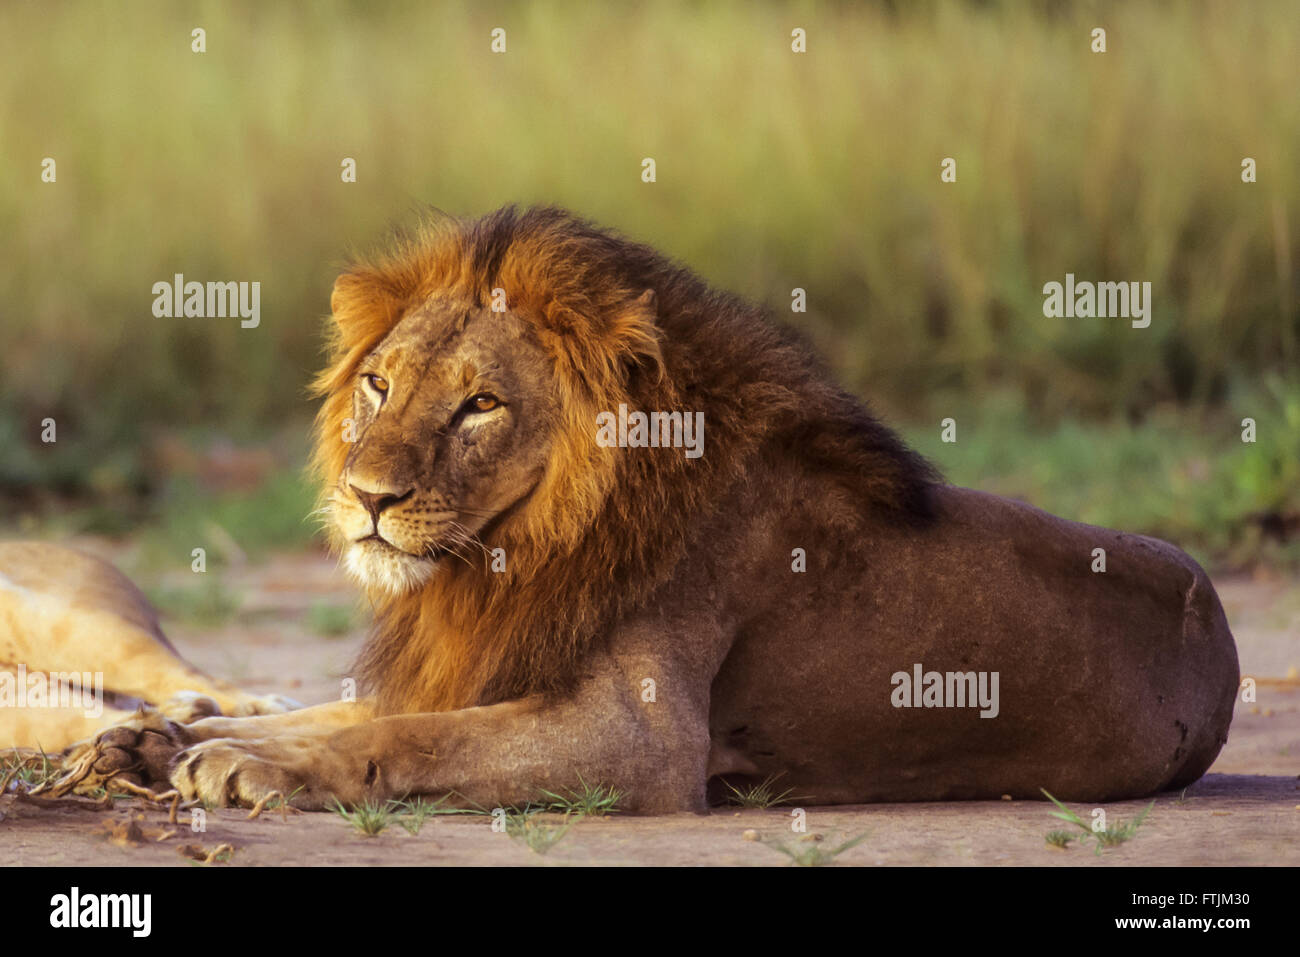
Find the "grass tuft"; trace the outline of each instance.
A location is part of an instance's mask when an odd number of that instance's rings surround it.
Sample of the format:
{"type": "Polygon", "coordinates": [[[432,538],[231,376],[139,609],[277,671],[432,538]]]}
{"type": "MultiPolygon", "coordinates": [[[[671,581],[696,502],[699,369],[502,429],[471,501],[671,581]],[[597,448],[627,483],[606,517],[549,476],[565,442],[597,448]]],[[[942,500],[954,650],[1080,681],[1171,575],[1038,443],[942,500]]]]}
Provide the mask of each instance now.
{"type": "Polygon", "coordinates": [[[331,810],[338,814],[361,834],[370,837],[376,836],[386,829],[393,820],[394,814],[390,801],[382,804],[369,801],[354,806],[349,810],[336,800],[331,810]]]}
{"type": "Polygon", "coordinates": [[[763,839],[760,843],[790,858],[793,866],[811,867],[832,865],[839,855],[866,840],[869,833],[865,831],[830,849],[823,847],[821,835],[810,834],[792,842],[781,842],[763,839]]]}
{"type": "Polygon", "coordinates": [[[583,815],[566,814],[560,824],[550,824],[538,818],[546,812],[539,809],[527,810],[507,809],[505,819],[505,833],[512,838],[524,844],[531,850],[540,855],[545,855],[566,835],[583,815]]]}
{"type": "Polygon", "coordinates": [[[391,803],[393,810],[398,817],[398,823],[413,836],[419,834],[425,821],[432,817],[443,815],[479,814],[484,812],[474,809],[468,809],[446,806],[445,802],[452,798],[454,793],[448,793],[434,800],[421,796],[391,803]]]}
{"type": "Polygon", "coordinates": [[[1077,839],[1077,835],[1074,832],[1061,830],[1054,830],[1047,833],[1045,836],[1046,843],[1051,846],[1063,849],[1067,847],[1069,843],[1077,839]]]}
{"type": "MultiPolygon", "coordinates": [[[[1132,839],[1154,806],[1154,800],[1132,820],[1127,822],[1122,821],[1109,825],[1105,830],[1094,830],[1090,824],[1082,819],[1052,795],[1044,789],[1039,788],[1059,810],[1050,813],[1055,817],[1074,825],[1082,831],[1082,836],[1077,837],[1081,842],[1090,839],[1095,840],[1095,853],[1100,855],[1102,849],[1116,847],[1132,839]]],[[[1060,835],[1066,832],[1054,831],[1047,835],[1048,844],[1064,847],[1064,843],[1059,844],[1052,839],[1053,835],[1060,835]]]]}
{"type": "Polygon", "coordinates": [[[33,751],[26,749],[12,749],[0,755],[0,782],[7,788],[11,782],[22,782],[27,790],[39,787],[54,780],[60,772],[60,764],[52,759],[43,751],[33,751]]]}
{"type": "Polygon", "coordinates": [[[757,784],[738,787],[726,781],[726,785],[730,793],[727,799],[730,805],[751,809],[766,809],[771,807],[789,803],[800,798],[794,797],[792,788],[777,792],[774,784],[781,775],[775,773],[757,784]]]}
{"type": "Polygon", "coordinates": [[[546,810],[550,811],[600,817],[619,812],[617,805],[624,795],[618,788],[601,785],[589,785],[579,774],[579,787],[572,789],[566,789],[567,795],[561,795],[543,789],[540,793],[550,800],[544,805],[546,810]]]}

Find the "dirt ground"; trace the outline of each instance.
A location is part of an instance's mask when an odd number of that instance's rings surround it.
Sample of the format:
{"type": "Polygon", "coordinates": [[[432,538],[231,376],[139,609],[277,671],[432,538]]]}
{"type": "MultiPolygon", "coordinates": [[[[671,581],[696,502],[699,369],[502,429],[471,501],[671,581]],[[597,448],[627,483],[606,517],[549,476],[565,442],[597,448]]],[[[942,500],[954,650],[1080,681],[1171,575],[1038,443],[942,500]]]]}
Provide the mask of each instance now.
{"type": "MultiPolygon", "coordinates": [[[[1038,865],[1099,867],[1131,865],[1300,865],[1300,584],[1274,576],[1218,580],[1217,584],[1238,643],[1243,675],[1258,679],[1257,702],[1239,703],[1228,744],[1209,773],[1183,794],[1162,794],[1132,841],[1098,854],[1076,843],[1061,851],[1046,844],[1044,834],[1062,827],[1046,802],[1020,801],[806,807],[807,835],[793,832],[791,807],[744,811],[721,807],[706,815],[586,818],[573,825],[544,856],[492,826],[487,816],[430,817],[415,835],[395,821],[376,837],[363,836],[337,814],[267,814],[249,821],[245,810],[207,811],[204,832],[194,832],[183,810],[179,829],[167,826],[167,812],[130,799],[109,810],[35,808],[8,795],[0,797],[0,865],[194,865],[180,850],[190,844],[209,851],[225,843],[234,848],[229,865],[785,865],[791,859],[773,847],[779,843],[798,853],[815,846],[828,851],[865,832],[867,838],[836,857],[838,863],[853,865],[1038,865]],[[123,837],[121,825],[139,817],[140,835],[123,837]]],[[[362,636],[356,628],[334,638],[320,635],[320,607],[347,606],[353,592],[329,560],[317,555],[299,555],[225,572],[223,584],[241,603],[231,622],[213,628],[167,626],[180,652],[211,673],[237,681],[250,690],[284,693],[308,704],[333,700],[362,636]]],[[[1149,801],[1106,805],[1110,821],[1132,819],[1149,801]]],[[[1077,805],[1074,809],[1087,820],[1093,809],[1077,805]]]]}

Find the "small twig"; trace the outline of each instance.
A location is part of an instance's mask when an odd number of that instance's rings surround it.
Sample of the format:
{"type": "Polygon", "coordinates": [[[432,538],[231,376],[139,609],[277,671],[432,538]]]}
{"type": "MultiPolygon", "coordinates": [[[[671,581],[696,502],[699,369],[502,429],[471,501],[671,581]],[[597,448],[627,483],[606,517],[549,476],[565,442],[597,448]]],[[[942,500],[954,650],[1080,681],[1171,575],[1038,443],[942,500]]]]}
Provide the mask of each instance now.
{"type": "Polygon", "coordinates": [[[277,790],[272,790],[257,801],[247,816],[248,820],[257,819],[262,813],[272,799],[278,798],[282,801],[280,807],[282,819],[287,822],[287,802],[281,792],[277,790]]]}
{"type": "Polygon", "coordinates": [[[227,843],[219,844],[219,845],[210,852],[202,863],[206,865],[211,865],[220,854],[224,852],[229,852],[233,857],[234,847],[227,843]]]}
{"type": "Polygon", "coordinates": [[[118,777],[114,777],[105,782],[106,789],[111,788],[119,789],[135,796],[141,797],[153,803],[163,804],[178,796],[179,792],[174,789],[161,793],[157,793],[150,789],[134,783],[128,779],[118,777]]]}

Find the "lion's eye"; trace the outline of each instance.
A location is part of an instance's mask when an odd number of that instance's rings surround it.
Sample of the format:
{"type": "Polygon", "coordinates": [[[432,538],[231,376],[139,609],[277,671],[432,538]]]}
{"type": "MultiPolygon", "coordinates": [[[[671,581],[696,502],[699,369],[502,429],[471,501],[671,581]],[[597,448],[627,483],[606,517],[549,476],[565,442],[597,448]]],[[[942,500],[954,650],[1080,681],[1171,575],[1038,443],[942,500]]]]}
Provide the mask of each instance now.
{"type": "Polygon", "coordinates": [[[489,393],[481,393],[472,397],[469,401],[469,407],[472,411],[481,412],[487,412],[497,408],[500,404],[500,400],[495,396],[489,393]]]}
{"type": "Polygon", "coordinates": [[[377,375],[371,374],[367,374],[363,377],[369,386],[382,396],[386,395],[389,388],[389,384],[387,380],[377,375]]]}

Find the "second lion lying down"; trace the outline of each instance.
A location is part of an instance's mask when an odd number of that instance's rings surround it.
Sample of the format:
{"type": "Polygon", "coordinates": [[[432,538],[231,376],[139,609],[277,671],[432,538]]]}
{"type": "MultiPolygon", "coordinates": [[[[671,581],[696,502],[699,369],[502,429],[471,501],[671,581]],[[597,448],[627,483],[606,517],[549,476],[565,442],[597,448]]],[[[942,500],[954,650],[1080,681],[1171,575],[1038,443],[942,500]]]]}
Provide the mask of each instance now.
{"type": "Polygon", "coordinates": [[[333,543],[378,610],[359,669],[370,698],[265,717],[209,718],[183,726],[152,714],[105,733],[95,744],[101,769],[126,768],[211,803],[253,804],[274,789],[302,808],[450,792],[484,805],[517,803],[585,781],[619,786],[633,812],[702,810],[710,778],[776,775],[810,803],[1037,797],[1041,787],[1064,799],[1108,801],[1186,786],[1206,771],[1226,739],[1239,677],[1236,650],[1213,586],[1193,560],[1164,542],[1064,521],[1024,505],[947,484],[749,305],[714,290],[656,253],[553,209],[504,210],[475,221],[437,223],[342,275],[333,290],[333,361],[321,377],[316,460],[325,479],[333,543]],[[620,431],[618,446],[597,441],[598,416],[621,413],[702,413],[706,431],[698,458],[667,441],[648,447],[620,431]],[[900,692],[897,678],[938,672],[998,694],[994,709],[948,699],[953,682],[900,692]],[[1096,548],[1106,551],[1106,572],[1091,571],[1096,548]]]}

